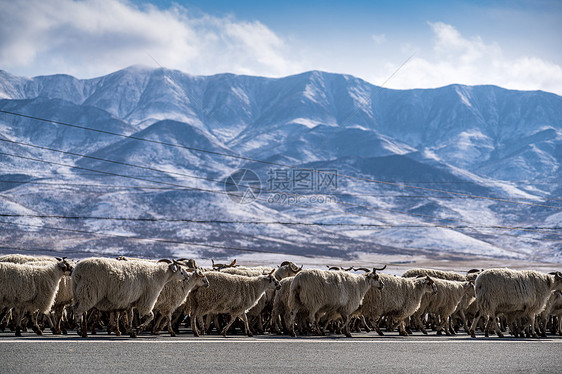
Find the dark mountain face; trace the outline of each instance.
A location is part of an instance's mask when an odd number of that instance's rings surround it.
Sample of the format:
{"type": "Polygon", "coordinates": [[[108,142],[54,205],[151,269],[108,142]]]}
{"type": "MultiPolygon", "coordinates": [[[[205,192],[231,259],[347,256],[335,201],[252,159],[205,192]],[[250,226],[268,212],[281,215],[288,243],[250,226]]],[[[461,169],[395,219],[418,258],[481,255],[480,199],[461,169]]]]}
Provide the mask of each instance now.
{"type": "MultiPolygon", "coordinates": [[[[348,256],[361,252],[435,255],[452,254],[555,259],[561,250],[552,231],[499,230],[496,226],[559,227],[562,222],[559,200],[562,183],[560,172],[562,141],[562,97],[544,92],[513,91],[493,86],[451,86],[425,90],[393,90],[376,87],[355,77],[314,71],[277,79],[235,75],[193,76],[174,70],[146,68],[135,66],[96,79],[80,80],[65,74],[24,79],[0,70],[0,110],[91,128],[99,132],[0,112],[0,160],[1,210],[31,215],[58,214],[108,215],[133,217],[182,218],[230,221],[282,221],[346,223],[356,226],[308,226],[225,224],[183,224],[166,221],[141,225],[136,221],[52,221],[36,218],[18,218],[41,234],[19,238],[38,244],[45,228],[63,224],[70,229],[106,233],[91,240],[118,251],[122,248],[149,253],[229,253],[217,249],[169,243],[159,248],[153,244],[136,247],[129,235],[171,238],[171,242],[219,243],[225,246],[269,247],[278,252],[348,256]],[[263,190],[258,200],[242,205],[229,198],[221,181],[238,168],[251,168],[261,180],[263,190]],[[318,193],[336,195],[336,204],[303,203],[293,204],[279,197],[307,198],[318,193]],[[325,177],[318,169],[338,174],[336,187],[318,189],[325,177]],[[382,228],[362,228],[358,223],[378,223],[382,228]],[[30,147],[25,144],[50,148],[64,153],[30,147]],[[126,234],[107,237],[108,231],[126,234]]],[[[74,249],[84,240],[67,231],[67,248],[74,249]]]]}

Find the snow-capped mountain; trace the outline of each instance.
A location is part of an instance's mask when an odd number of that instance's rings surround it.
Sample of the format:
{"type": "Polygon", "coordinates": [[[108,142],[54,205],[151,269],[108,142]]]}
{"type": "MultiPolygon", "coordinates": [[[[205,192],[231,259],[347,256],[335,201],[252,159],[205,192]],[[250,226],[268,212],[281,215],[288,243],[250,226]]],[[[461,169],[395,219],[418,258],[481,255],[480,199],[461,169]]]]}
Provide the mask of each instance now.
{"type": "Polygon", "coordinates": [[[479,256],[558,261],[561,252],[562,226],[562,97],[547,92],[507,90],[499,87],[453,85],[435,89],[393,90],[375,86],[352,76],[314,71],[277,79],[236,75],[192,76],[179,71],[135,66],[102,77],[83,80],[65,75],[24,78],[0,71],[0,206],[3,252],[14,252],[9,247],[38,251],[45,250],[152,255],[230,256],[247,250],[348,258],[365,253],[436,256],[442,258],[479,256]],[[231,173],[244,168],[252,170],[261,181],[260,197],[249,204],[240,204],[226,194],[224,181],[231,173]]]}

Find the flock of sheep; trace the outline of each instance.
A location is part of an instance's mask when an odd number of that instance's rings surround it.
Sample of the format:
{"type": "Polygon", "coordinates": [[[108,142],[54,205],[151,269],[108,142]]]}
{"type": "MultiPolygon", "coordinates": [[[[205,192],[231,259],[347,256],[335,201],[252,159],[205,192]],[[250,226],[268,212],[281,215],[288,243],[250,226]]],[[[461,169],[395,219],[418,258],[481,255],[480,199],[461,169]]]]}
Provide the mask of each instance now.
{"type": "Polygon", "coordinates": [[[473,337],[478,328],[487,335],[492,332],[502,337],[507,328],[513,336],[546,336],[548,329],[562,336],[562,272],[545,273],[534,271],[518,271],[505,269],[469,270],[466,275],[454,272],[424,269],[409,269],[401,277],[380,273],[384,268],[355,268],[303,269],[288,261],[276,267],[250,267],[236,266],[236,260],[229,264],[215,264],[209,269],[199,268],[195,261],[185,259],[156,261],[128,258],[87,258],[74,262],[60,257],[15,255],[0,256],[0,315],[2,332],[8,327],[19,337],[30,326],[37,335],[42,335],[42,324],[48,324],[54,333],[66,333],[67,329],[74,328],[83,337],[101,327],[120,336],[122,326],[132,338],[149,327],[155,335],[166,325],[170,335],[175,336],[181,323],[189,321],[195,337],[216,330],[225,336],[240,322],[246,334],[258,333],[313,334],[324,335],[326,330],[351,336],[351,332],[374,329],[379,335],[397,328],[400,334],[406,336],[417,330],[427,335],[427,328],[450,336],[462,329],[473,337]]]}

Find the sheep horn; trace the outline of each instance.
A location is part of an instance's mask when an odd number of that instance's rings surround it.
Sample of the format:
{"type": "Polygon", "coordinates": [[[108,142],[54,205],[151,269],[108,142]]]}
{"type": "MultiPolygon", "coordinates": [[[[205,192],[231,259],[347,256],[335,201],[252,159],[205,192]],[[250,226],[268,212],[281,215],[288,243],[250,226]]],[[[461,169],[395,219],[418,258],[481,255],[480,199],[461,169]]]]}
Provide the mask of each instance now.
{"type": "Polygon", "coordinates": [[[280,266],[281,267],[285,266],[286,265],[290,265],[290,262],[288,261],[283,261],[280,266]]]}
{"type": "Polygon", "coordinates": [[[169,263],[168,264],[173,262],[168,259],[161,259],[157,261],[160,263],[161,262],[169,263]]]}
{"type": "Polygon", "coordinates": [[[274,269],[267,275],[271,276],[275,271],[275,269],[274,269]]]}
{"type": "Polygon", "coordinates": [[[236,259],[234,259],[229,266],[230,267],[234,267],[234,266],[236,263],[236,259]]]}
{"type": "Polygon", "coordinates": [[[471,269],[466,272],[467,275],[473,273],[477,273],[483,271],[480,269],[471,269]]]}
{"type": "Polygon", "coordinates": [[[385,265],[381,268],[375,268],[374,266],[373,271],[373,272],[385,270],[387,266],[388,265],[385,265]]]}
{"type": "Polygon", "coordinates": [[[345,271],[350,271],[354,269],[354,267],[352,266],[346,269],[341,269],[345,271]]]}
{"type": "Polygon", "coordinates": [[[354,270],[358,271],[360,270],[365,272],[367,273],[372,271],[368,269],[363,267],[358,267],[360,268],[354,268],[354,270]]]}
{"type": "Polygon", "coordinates": [[[63,261],[63,258],[57,257],[55,257],[56,260],[60,262],[61,261],[63,261]]]}
{"type": "Polygon", "coordinates": [[[336,266],[331,266],[333,267],[329,267],[329,270],[334,270],[339,271],[340,269],[340,268],[336,266]]]}

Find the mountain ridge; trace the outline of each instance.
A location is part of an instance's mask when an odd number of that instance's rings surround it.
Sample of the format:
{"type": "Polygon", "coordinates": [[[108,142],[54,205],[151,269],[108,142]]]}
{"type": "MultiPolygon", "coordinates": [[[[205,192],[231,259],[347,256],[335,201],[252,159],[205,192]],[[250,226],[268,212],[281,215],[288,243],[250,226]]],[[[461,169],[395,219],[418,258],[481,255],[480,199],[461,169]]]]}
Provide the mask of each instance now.
{"type": "MultiPolygon", "coordinates": [[[[562,97],[548,92],[508,90],[494,85],[467,86],[455,84],[433,89],[394,90],[375,86],[357,77],[314,70],[278,79],[228,74],[193,76],[177,70],[132,66],[102,77],[79,79],[63,74],[30,78],[18,77],[0,70],[0,109],[120,134],[120,137],[44,122],[0,113],[0,137],[72,153],[76,156],[1,141],[0,149],[16,156],[1,156],[0,180],[16,177],[18,183],[3,182],[0,206],[7,211],[32,211],[38,214],[79,211],[85,214],[121,212],[131,216],[146,214],[172,218],[183,212],[196,217],[214,214],[213,219],[278,219],[288,221],[361,223],[367,221],[379,222],[382,228],[366,230],[278,227],[253,227],[236,224],[204,228],[170,223],[143,227],[124,222],[66,222],[71,229],[98,229],[162,237],[175,241],[215,242],[225,246],[256,246],[255,238],[260,237],[260,244],[286,253],[319,253],[349,257],[360,252],[421,253],[425,256],[468,255],[472,252],[490,256],[556,260],[562,251],[555,231],[514,231],[513,227],[556,225],[561,221],[557,200],[562,194],[562,97]],[[238,168],[251,168],[261,181],[263,199],[245,205],[231,201],[220,182],[238,168]],[[316,190],[319,169],[337,169],[338,185],[334,190],[316,190]],[[309,190],[294,190],[296,170],[311,170],[309,190]],[[316,205],[307,200],[312,194],[331,194],[340,199],[334,204],[316,205]],[[67,169],[16,158],[17,154],[66,164],[67,169]],[[299,198],[299,204],[272,204],[269,200],[287,196],[287,192],[299,198]],[[68,185],[62,189],[40,187],[38,180],[68,185]],[[159,144],[135,140],[126,136],[156,140],[159,144]],[[72,184],[92,185],[81,190],[72,190],[72,184]],[[156,187],[143,178],[167,183],[156,187]],[[124,163],[147,167],[134,171],[124,163]],[[288,190],[273,190],[274,181],[288,190]],[[109,164],[91,157],[122,162],[109,164]],[[87,173],[79,167],[101,171],[87,173]],[[139,177],[126,180],[119,174],[139,177]],[[251,162],[251,158],[275,164],[251,162]]],[[[169,243],[160,248],[145,243],[142,252],[228,254],[233,251],[195,247],[188,249],[169,243]]],[[[94,239],[116,250],[135,250],[132,239],[94,239]]],[[[41,231],[54,224],[47,219],[32,218],[41,231]]],[[[74,249],[83,242],[68,233],[68,241],[74,249]]]]}

